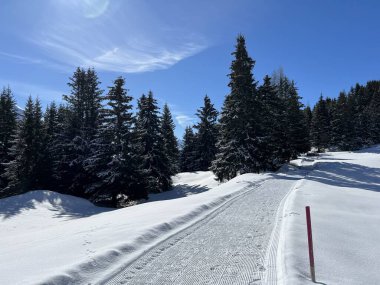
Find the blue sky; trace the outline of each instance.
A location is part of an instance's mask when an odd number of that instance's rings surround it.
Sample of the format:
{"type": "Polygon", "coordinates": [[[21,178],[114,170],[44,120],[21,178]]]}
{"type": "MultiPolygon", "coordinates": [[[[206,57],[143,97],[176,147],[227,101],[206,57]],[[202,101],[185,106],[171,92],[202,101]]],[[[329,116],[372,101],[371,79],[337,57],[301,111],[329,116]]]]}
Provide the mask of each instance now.
{"type": "Polygon", "coordinates": [[[331,97],[337,96],[340,90],[347,90],[354,84],[380,78],[380,16],[380,0],[336,0],[126,0],[0,0],[0,86],[10,85],[20,106],[24,105],[28,95],[37,96],[45,104],[53,100],[60,102],[62,94],[70,92],[67,83],[76,66],[92,66],[97,70],[104,89],[118,76],[124,76],[131,95],[136,98],[151,89],[161,105],[167,102],[171,107],[177,125],[176,134],[181,137],[185,126],[194,122],[196,109],[201,106],[206,93],[219,109],[228,90],[228,75],[237,33],[245,34],[249,54],[257,61],[253,72],[258,81],[281,66],[290,78],[295,80],[304,103],[313,105],[321,93],[331,97]]]}

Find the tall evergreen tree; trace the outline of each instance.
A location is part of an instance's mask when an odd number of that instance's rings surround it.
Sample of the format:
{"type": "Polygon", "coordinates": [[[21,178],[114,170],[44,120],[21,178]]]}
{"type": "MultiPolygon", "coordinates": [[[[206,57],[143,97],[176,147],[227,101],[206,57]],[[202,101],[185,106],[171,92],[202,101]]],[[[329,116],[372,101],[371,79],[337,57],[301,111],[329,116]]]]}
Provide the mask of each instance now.
{"type": "Polygon", "coordinates": [[[59,123],[58,110],[55,102],[52,102],[46,109],[44,116],[43,124],[45,135],[45,172],[46,174],[45,179],[45,183],[47,188],[52,190],[56,190],[56,182],[54,178],[55,177],[54,168],[54,161],[55,157],[54,155],[54,151],[56,140],[56,136],[59,131],[59,123]]]}
{"type": "Polygon", "coordinates": [[[10,88],[3,88],[3,89],[0,95],[0,189],[4,188],[7,183],[6,179],[2,176],[5,170],[4,163],[9,162],[12,158],[10,154],[10,148],[12,144],[13,136],[15,135],[17,126],[17,115],[16,104],[10,88]]]}
{"type": "Polygon", "coordinates": [[[170,171],[171,175],[176,175],[179,171],[179,155],[178,142],[174,134],[174,129],[175,127],[170,110],[166,103],[163,108],[163,112],[161,122],[161,131],[165,150],[166,154],[169,159],[170,166],[170,171]]]}
{"type": "Polygon", "coordinates": [[[367,112],[369,120],[369,130],[371,134],[371,138],[373,143],[380,143],[380,81],[371,81],[367,83],[367,91],[370,95],[371,98],[368,107],[367,112]]]}
{"type": "Polygon", "coordinates": [[[84,163],[91,155],[91,143],[95,136],[99,123],[99,114],[101,107],[101,95],[103,91],[99,87],[100,83],[97,76],[96,72],[92,69],[85,70],[78,67],[68,84],[71,88],[71,94],[62,96],[67,103],[67,116],[66,120],[67,124],[63,129],[64,139],[68,142],[63,145],[64,155],[59,159],[58,168],[62,168],[67,176],[63,180],[61,177],[60,182],[66,180],[70,181],[67,191],[72,194],[87,197],[86,189],[94,178],[84,168],[84,163]]]}
{"type": "Polygon", "coordinates": [[[214,107],[210,99],[207,95],[204,98],[204,105],[199,109],[198,109],[196,114],[199,118],[199,122],[194,126],[197,130],[196,141],[196,149],[195,151],[196,155],[195,160],[197,170],[205,171],[210,169],[211,164],[215,157],[217,150],[216,146],[218,134],[218,128],[217,124],[218,112],[214,107]]]}
{"type": "Polygon", "coordinates": [[[318,101],[313,110],[313,115],[311,129],[311,139],[312,145],[320,151],[328,147],[330,140],[330,136],[329,138],[330,133],[329,116],[327,107],[326,102],[321,95],[318,101]]]}
{"type": "Polygon", "coordinates": [[[295,159],[301,153],[307,152],[310,148],[309,139],[306,120],[302,110],[303,105],[300,101],[301,98],[298,94],[297,89],[294,82],[290,82],[287,96],[286,101],[286,116],[288,144],[290,148],[290,155],[289,159],[295,159]]]}
{"type": "Polygon", "coordinates": [[[169,190],[171,187],[171,168],[169,159],[165,151],[164,144],[160,128],[161,124],[158,112],[159,109],[151,91],[149,91],[148,96],[142,95],[138,102],[138,111],[136,125],[136,138],[138,153],[141,160],[140,168],[145,189],[150,193],[156,193],[169,190]]]}
{"type": "Polygon", "coordinates": [[[312,118],[312,113],[311,109],[309,105],[308,105],[303,109],[305,110],[303,110],[306,122],[306,124],[309,135],[310,137],[310,133],[312,118]]]}
{"type": "Polygon", "coordinates": [[[263,170],[275,170],[284,163],[283,146],[283,142],[287,139],[284,135],[283,120],[283,102],[279,97],[276,91],[276,86],[272,82],[270,76],[265,76],[262,84],[258,90],[259,97],[262,103],[263,107],[262,117],[264,134],[262,141],[262,144],[263,170]]]}
{"type": "Polygon", "coordinates": [[[180,168],[181,172],[189,172],[194,171],[196,170],[196,166],[195,162],[196,158],[195,153],[196,147],[195,140],[195,136],[193,130],[189,125],[185,130],[184,137],[183,135],[182,148],[180,154],[180,168]]]}
{"type": "Polygon", "coordinates": [[[45,151],[44,147],[45,137],[42,122],[42,114],[40,105],[37,99],[34,104],[31,97],[28,98],[24,113],[24,117],[16,134],[11,149],[10,149],[13,160],[5,164],[6,167],[4,175],[9,182],[2,195],[8,196],[23,193],[30,190],[42,189],[46,186],[44,185],[45,177],[45,151]]]}
{"type": "Polygon", "coordinates": [[[347,99],[347,95],[343,92],[341,92],[337,100],[336,106],[336,110],[333,115],[333,118],[331,126],[332,131],[331,144],[341,150],[345,151],[350,150],[352,146],[350,143],[351,140],[350,135],[350,128],[351,128],[350,124],[352,123],[350,119],[350,114],[347,99]]]}
{"type": "Polygon", "coordinates": [[[256,83],[253,78],[252,71],[255,62],[249,57],[246,49],[244,36],[238,35],[236,49],[232,54],[235,58],[231,65],[230,82],[228,85],[232,91],[226,97],[222,109],[220,121],[220,131],[217,145],[218,152],[212,165],[212,169],[216,175],[219,181],[231,179],[240,173],[252,172],[256,172],[260,170],[260,165],[258,159],[258,155],[259,134],[257,133],[259,120],[256,96],[256,83]]]}
{"type": "Polygon", "coordinates": [[[147,194],[142,187],[139,176],[136,153],[133,142],[133,125],[134,121],[131,102],[133,98],[128,93],[124,86],[125,82],[124,78],[120,77],[114,81],[114,85],[109,88],[109,93],[102,98],[107,104],[100,114],[100,126],[96,135],[91,145],[92,152],[92,156],[85,161],[85,169],[96,177],[86,190],[92,201],[98,204],[117,206],[124,200],[134,200],[142,198],[147,198],[147,194]]]}

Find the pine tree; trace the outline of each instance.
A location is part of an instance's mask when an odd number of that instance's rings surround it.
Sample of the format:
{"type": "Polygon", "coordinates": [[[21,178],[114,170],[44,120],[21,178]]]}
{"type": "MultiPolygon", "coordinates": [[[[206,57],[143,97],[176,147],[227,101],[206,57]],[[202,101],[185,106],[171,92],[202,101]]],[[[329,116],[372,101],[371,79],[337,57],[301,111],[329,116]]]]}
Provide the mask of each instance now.
{"type": "Polygon", "coordinates": [[[260,135],[257,133],[259,121],[258,110],[256,97],[256,84],[253,78],[252,71],[255,62],[249,57],[246,49],[244,36],[238,35],[236,49],[232,54],[235,58],[231,65],[230,81],[229,85],[231,92],[226,96],[221,113],[220,124],[220,131],[217,145],[218,151],[215,159],[212,164],[212,169],[219,181],[227,180],[232,178],[239,174],[250,172],[258,172],[261,166],[258,158],[259,151],[258,147],[260,135]]]}
{"type": "Polygon", "coordinates": [[[99,114],[101,107],[101,95],[103,91],[99,87],[100,83],[97,76],[96,72],[92,69],[85,70],[78,67],[68,84],[71,88],[71,94],[62,96],[67,103],[66,124],[63,128],[61,136],[64,141],[62,146],[63,152],[56,163],[58,172],[62,177],[59,178],[62,187],[67,187],[66,191],[71,194],[87,197],[86,188],[94,178],[84,168],[84,163],[91,155],[91,143],[95,136],[99,123],[99,114]],[[70,181],[69,185],[65,184],[66,181],[70,181]]]}
{"type": "Polygon", "coordinates": [[[264,134],[262,141],[262,150],[263,170],[276,170],[284,163],[283,156],[283,143],[286,139],[284,135],[283,122],[283,102],[276,93],[276,86],[272,84],[271,78],[269,76],[265,76],[262,84],[258,90],[259,97],[262,103],[263,107],[262,117],[264,134]]]}
{"type": "Polygon", "coordinates": [[[367,112],[369,120],[369,129],[371,136],[371,138],[372,142],[377,144],[380,143],[380,81],[371,81],[367,83],[367,92],[369,93],[371,97],[367,112]]]}
{"type": "Polygon", "coordinates": [[[174,134],[174,129],[175,127],[170,110],[166,103],[163,108],[163,112],[161,122],[161,131],[166,155],[169,159],[169,163],[171,167],[170,170],[170,174],[173,175],[177,174],[179,171],[179,155],[178,142],[174,134]]]}
{"type": "Polygon", "coordinates": [[[12,158],[10,154],[10,148],[12,144],[13,137],[15,134],[17,127],[17,113],[15,100],[14,100],[11,89],[8,87],[3,89],[0,95],[0,190],[5,187],[7,183],[6,179],[2,176],[5,170],[4,163],[8,163],[12,158]]]}
{"type": "Polygon", "coordinates": [[[331,141],[332,145],[338,147],[338,149],[345,151],[350,150],[352,146],[351,147],[350,140],[351,142],[350,133],[351,123],[349,110],[347,100],[347,95],[343,92],[341,92],[337,100],[336,106],[336,110],[333,115],[332,125],[331,123],[332,134],[331,141]]]}
{"type": "Polygon", "coordinates": [[[114,85],[109,88],[109,93],[102,98],[108,105],[101,110],[100,119],[100,126],[96,135],[91,144],[92,156],[85,161],[85,169],[96,177],[86,190],[92,201],[98,204],[107,205],[116,207],[126,200],[134,200],[148,197],[141,185],[138,169],[137,160],[133,143],[133,134],[132,130],[134,121],[131,102],[133,98],[128,95],[128,90],[124,88],[125,82],[125,78],[119,77],[114,81],[114,85]]]}
{"type": "Polygon", "coordinates": [[[294,82],[292,81],[289,86],[288,92],[286,100],[287,134],[288,140],[288,144],[290,148],[290,155],[289,159],[295,159],[301,153],[305,153],[310,149],[309,140],[307,129],[307,125],[302,109],[303,105],[300,101],[301,98],[298,94],[297,89],[294,82]]]}
{"type": "Polygon", "coordinates": [[[189,125],[187,128],[186,126],[185,132],[183,137],[182,148],[180,154],[180,168],[181,172],[189,172],[194,171],[196,170],[195,159],[196,161],[195,151],[196,147],[195,142],[195,136],[193,130],[189,125]]]}
{"type": "Polygon", "coordinates": [[[163,140],[160,128],[161,124],[159,116],[157,103],[153,96],[151,90],[146,97],[144,94],[138,101],[138,111],[135,131],[138,154],[141,160],[140,169],[145,189],[150,193],[156,193],[169,190],[171,187],[171,168],[169,159],[166,154],[163,140]]]}
{"type": "Polygon", "coordinates": [[[330,134],[329,116],[327,107],[326,102],[321,95],[318,101],[313,110],[313,115],[311,129],[311,141],[313,146],[317,148],[319,152],[323,150],[328,147],[330,141],[329,132],[330,134]]]}
{"type": "Polygon", "coordinates": [[[8,196],[23,193],[30,190],[43,189],[45,180],[45,167],[44,163],[46,162],[45,156],[45,137],[42,122],[42,114],[40,104],[37,99],[34,104],[31,97],[28,98],[24,113],[24,117],[16,134],[11,149],[10,149],[13,160],[5,164],[6,167],[4,175],[9,182],[2,194],[8,196]]]}
{"type": "Polygon", "coordinates": [[[56,136],[59,131],[59,123],[58,110],[55,102],[52,102],[46,109],[44,116],[43,125],[45,136],[44,144],[45,152],[45,161],[44,165],[45,169],[45,180],[44,185],[45,183],[47,189],[56,190],[56,180],[54,179],[55,175],[54,170],[54,150],[55,146],[56,136]]]}
{"type": "Polygon", "coordinates": [[[196,141],[195,158],[195,162],[197,170],[205,171],[209,169],[213,160],[214,161],[217,150],[216,146],[218,134],[218,128],[217,124],[218,112],[214,107],[210,99],[207,95],[204,98],[204,106],[198,109],[196,114],[199,118],[199,122],[194,126],[197,130],[196,141]]]}
{"type": "Polygon", "coordinates": [[[307,131],[308,129],[308,135],[310,139],[310,133],[312,118],[312,113],[311,109],[309,105],[308,105],[303,109],[305,110],[303,110],[306,123],[307,131]]]}

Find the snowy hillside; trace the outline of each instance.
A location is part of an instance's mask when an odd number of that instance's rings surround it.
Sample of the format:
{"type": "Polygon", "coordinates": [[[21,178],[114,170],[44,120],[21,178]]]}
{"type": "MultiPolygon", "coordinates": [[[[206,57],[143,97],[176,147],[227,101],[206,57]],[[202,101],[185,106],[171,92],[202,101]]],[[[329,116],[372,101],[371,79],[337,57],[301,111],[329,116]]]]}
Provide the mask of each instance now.
{"type": "Polygon", "coordinates": [[[340,152],[323,154],[317,159],[304,158],[294,161],[276,174],[245,174],[221,185],[216,182],[211,172],[181,173],[174,178],[174,191],[151,196],[150,202],[127,208],[115,210],[96,207],[85,200],[48,191],[35,191],[22,195],[0,200],[0,243],[0,284],[114,284],[219,284],[222,279],[229,284],[313,284],[309,279],[306,230],[304,209],[307,204],[311,206],[317,281],[321,284],[380,284],[379,262],[380,248],[377,241],[380,234],[380,146],[358,152],[340,152]]]}
{"type": "Polygon", "coordinates": [[[314,171],[310,172],[291,194],[287,202],[284,214],[285,220],[281,241],[282,253],[279,260],[281,272],[281,284],[303,285],[312,283],[309,276],[305,210],[306,205],[311,206],[316,274],[316,279],[319,284],[380,284],[380,247],[379,243],[380,227],[380,146],[357,152],[346,152],[326,153],[317,161],[314,171]]]}
{"type": "MultiPolygon", "coordinates": [[[[0,200],[0,241],[2,245],[0,249],[0,284],[34,284],[46,280],[55,284],[65,284],[73,280],[80,283],[84,280],[95,280],[114,270],[123,263],[134,258],[144,250],[147,246],[151,246],[164,238],[206,215],[210,210],[222,205],[238,192],[244,190],[249,182],[264,179],[265,175],[248,174],[240,177],[204,193],[184,198],[158,201],[160,195],[164,196],[170,193],[156,194],[153,201],[128,208],[116,210],[96,207],[87,201],[79,198],[47,191],[35,191],[22,195],[0,200]]],[[[209,172],[184,173],[175,178],[175,187],[172,193],[183,197],[190,195],[193,190],[197,193],[217,185],[210,171],[209,172]]]]}

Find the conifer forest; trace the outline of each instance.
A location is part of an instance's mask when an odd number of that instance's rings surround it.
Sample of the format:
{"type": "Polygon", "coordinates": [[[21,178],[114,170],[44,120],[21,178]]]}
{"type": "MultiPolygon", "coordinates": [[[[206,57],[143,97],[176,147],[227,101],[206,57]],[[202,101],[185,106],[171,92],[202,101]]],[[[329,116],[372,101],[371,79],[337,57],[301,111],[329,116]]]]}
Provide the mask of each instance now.
{"type": "Polygon", "coordinates": [[[7,197],[38,189],[47,189],[88,199],[99,206],[122,207],[149,198],[149,194],[170,191],[172,183],[171,177],[180,172],[187,172],[212,170],[219,181],[227,181],[242,173],[274,171],[300,154],[310,152],[322,152],[326,149],[348,151],[380,143],[380,81],[370,81],[365,85],[355,84],[349,91],[332,98],[321,96],[315,106],[304,106],[298,93],[296,82],[281,72],[276,72],[261,79],[254,77],[255,60],[248,54],[244,37],[239,34],[232,56],[229,77],[229,93],[225,97],[221,111],[215,108],[211,98],[206,95],[198,110],[193,110],[197,117],[197,123],[187,127],[180,141],[174,134],[174,123],[170,108],[167,104],[160,108],[152,90],[134,99],[129,95],[128,80],[122,77],[116,78],[105,91],[100,88],[100,80],[95,69],[78,67],[67,81],[71,92],[64,95],[61,104],[52,102],[45,110],[37,98],[29,98],[21,113],[18,109],[10,87],[3,87],[0,97],[0,198],[7,197]]]}

